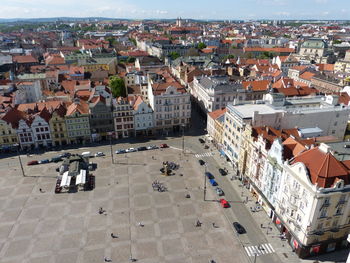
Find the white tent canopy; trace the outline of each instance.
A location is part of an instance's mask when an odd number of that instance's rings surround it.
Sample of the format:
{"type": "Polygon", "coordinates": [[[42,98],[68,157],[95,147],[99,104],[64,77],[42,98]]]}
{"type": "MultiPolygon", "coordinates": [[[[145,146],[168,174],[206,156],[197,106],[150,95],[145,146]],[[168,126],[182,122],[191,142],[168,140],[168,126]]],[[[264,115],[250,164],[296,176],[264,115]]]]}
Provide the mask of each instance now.
{"type": "Polygon", "coordinates": [[[63,174],[60,186],[63,187],[64,187],[68,188],[70,185],[71,177],[69,176],[68,175],[69,172],[67,171],[63,174]]]}
{"type": "Polygon", "coordinates": [[[80,173],[77,175],[76,180],[76,185],[84,185],[86,181],[86,170],[82,170],[84,169],[80,170],[80,173]]]}

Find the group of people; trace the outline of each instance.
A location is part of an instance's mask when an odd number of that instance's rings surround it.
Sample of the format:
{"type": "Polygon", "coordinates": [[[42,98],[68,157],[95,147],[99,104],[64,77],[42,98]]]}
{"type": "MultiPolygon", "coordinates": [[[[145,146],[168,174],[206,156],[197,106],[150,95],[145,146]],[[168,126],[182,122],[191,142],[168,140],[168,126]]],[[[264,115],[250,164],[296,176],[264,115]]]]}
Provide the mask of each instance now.
{"type": "Polygon", "coordinates": [[[163,185],[165,184],[158,182],[160,181],[155,180],[152,184],[153,190],[155,191],[162,192],[167,191],[167,188],[163,185]]]}

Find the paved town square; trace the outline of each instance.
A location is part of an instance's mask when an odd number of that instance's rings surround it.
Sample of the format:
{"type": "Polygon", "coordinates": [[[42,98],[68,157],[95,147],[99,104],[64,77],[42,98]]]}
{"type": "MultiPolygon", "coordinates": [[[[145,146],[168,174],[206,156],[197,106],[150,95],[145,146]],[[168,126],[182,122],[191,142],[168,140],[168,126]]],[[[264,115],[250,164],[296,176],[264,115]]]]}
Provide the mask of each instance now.
{"type": "MultiPolygon", "coordinates": [[[[105,257],[113,262],[130,262],[130,257],[140,262],[208,262],[213,259],[217,262],[248,262],[247,257],[242,250],[230,223],[225,218],[217,201],[203,201],[203,172],[196,158],[190,154],[183,155],[180,149],[167,148],[148,151],[114,155],[115,164],[112,164],[110,155],[89,160],[97,164],[97,169],[92,172],[95,177],[95,190],[54,194],[57,173],[55,170],[59,164],[53,163],[31,166],[24,165],[29,161],[43,156],[22,156],[26,177],[22,176],[17,156],[0,160],[0,258],[2,263],[19,262],[27,263],[80,262],[103,262],[105,257]],[[181,166],[172,176],[162,176],[159,170],[163,161],[173,161],[181,166]],[[154,191],[151,184],[157,180],[168,189],[164,192],[154,191]],[[202,223],[201,227],[196,227],[197,219],[202,223]],[[101,206],[105,212],[98,214],[101,206]],[[188,193],[191,198],[185,198],[188,193]]],[[[207,200],[214,200],[218,198],[208,186],[207,200]]]]}

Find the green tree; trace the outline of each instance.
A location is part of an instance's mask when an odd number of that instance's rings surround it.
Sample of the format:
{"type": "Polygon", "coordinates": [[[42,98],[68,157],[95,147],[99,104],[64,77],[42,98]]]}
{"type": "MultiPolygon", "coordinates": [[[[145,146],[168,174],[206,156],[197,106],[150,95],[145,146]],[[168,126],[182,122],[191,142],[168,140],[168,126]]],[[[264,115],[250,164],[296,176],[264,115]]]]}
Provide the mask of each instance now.
{"type": "Polygon", "coordinates": [[[109,37],[105,39],[109,42],[109,46],[111,47],[115,46],[113,45],[116,44],[116,39],[112,37],[109,37]]]}
{"type": "Polygon", "coordinates": [[[170,56],[172,60],[174,60],[180,57],[180,54],[178,52],[172,51],[174,52],[170,52],[169,55],[170,56]]]}
{"type": "Polygon", "coordinates": [[[134,63],[136,59],[135,57],[128,57],[126,60],[127,63],[134,63]]]}
{"type": "Polygon", "coordinates": [[[109,85],[112,91],[113,96],[116,97],[121,97],[119,96],[125,97],[126,95],[126,89],[125,84],[123,79],[117,76],[111,76],[109,79],[109,85]]]}
{"type": "Polygon", "coordinates": [[[203,49],[207,47],[205,44],[206,43],[201,42],[199,44],[198,42],[197,48],[199,49],[203,49]]]}
{"type": "Polygon", "coordinates": [[[341,44],[342,42],[343,41],[336,39],[338,40],[334,40],[333,43],[334,44],[341,44]]]}

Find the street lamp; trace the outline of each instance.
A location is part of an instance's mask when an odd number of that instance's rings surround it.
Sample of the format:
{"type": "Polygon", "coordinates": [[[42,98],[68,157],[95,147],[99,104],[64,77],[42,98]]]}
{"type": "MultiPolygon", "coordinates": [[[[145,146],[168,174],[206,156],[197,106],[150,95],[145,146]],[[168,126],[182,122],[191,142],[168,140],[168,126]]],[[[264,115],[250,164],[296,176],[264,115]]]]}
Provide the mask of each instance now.
{"type": "Polygon", "coordinates": [[[182,130],[182,151],[184,155],[185,152],[184,147],[185,141],[184,140],[184,136],[185,124],[181,124],[182,130]]]}
{"type": "Polygon", "coordinates": [[[204,180],[204,186],[203,190],[204,188],[203,195],[203,200],[206,201],[206,179],[207,175],[206,177],[207,171],[207,163],[205,163],[205,167],[204,180]]]}
{"type": "Polygon", "coordinates": [[[18,148],[19,146],[19,144],[16,144],[17,154],[19,161],[22,173],[22,176],[25,177],[24,169],[22,163],[18,148]]]}
{"type": "Polygon", "coordinates": [[[112,134],[113,136],[114,132],[108,132],[108,133],[110,140],[110,146],[111,156],[112,164],[114,164],[113,150],[112,147],[112,134]]]}

